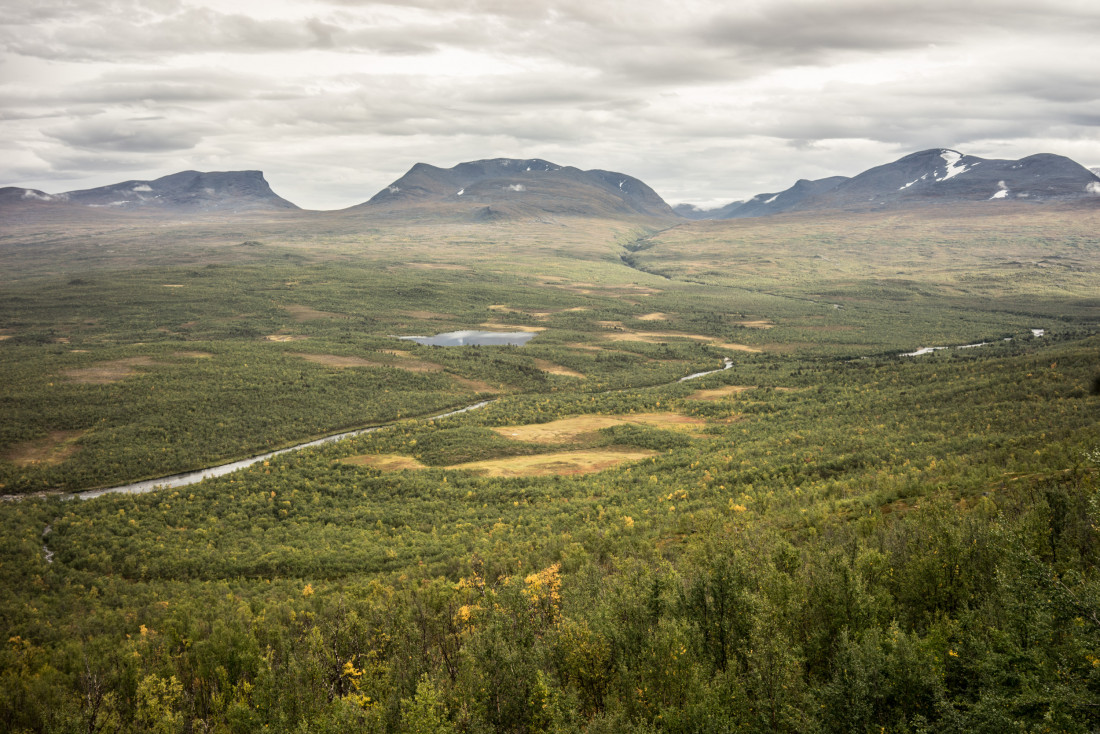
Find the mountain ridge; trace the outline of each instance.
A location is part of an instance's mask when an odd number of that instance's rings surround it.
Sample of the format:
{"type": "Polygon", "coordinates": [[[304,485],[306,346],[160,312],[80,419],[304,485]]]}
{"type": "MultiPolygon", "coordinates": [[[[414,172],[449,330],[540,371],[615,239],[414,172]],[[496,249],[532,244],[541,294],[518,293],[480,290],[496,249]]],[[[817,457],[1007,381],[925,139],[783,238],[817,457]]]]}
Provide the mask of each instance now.
{"type": "Polygon", "coordinates": [[[690,219],[725,219],[764,216],[790,212],[843,211],[986,202],[1078,202],[1100,197],[1100,175],[1066,157],[1047,153],[1034,154],[1017,160],[980,158],[944,148],[935,148],[909,154],[892,162],[870,168],[852,177],[832,177],[814,182],[802,180],[783,192],[759,194],[747,200],[704,212],[696,209],[690,219]],[[804,184],[821,184],[816,189],[803,185],[801,192],[795,191],[804,184]]]}
{"type": "Polygon", "coordinates": [[[584,170],[570,166],[562,166],[539,158],[525,159],[495,158],[460,163],[450,168],[442,168],[426,163],[417,163],[405,174],[364,202],[341,211],[347,213],[397,215],[405,214],[466,216],[478,219],[489,219],[539,215],[674,218],[675,214],[670,206],[647,184],[629,175],[600,169],[584,170]]]}

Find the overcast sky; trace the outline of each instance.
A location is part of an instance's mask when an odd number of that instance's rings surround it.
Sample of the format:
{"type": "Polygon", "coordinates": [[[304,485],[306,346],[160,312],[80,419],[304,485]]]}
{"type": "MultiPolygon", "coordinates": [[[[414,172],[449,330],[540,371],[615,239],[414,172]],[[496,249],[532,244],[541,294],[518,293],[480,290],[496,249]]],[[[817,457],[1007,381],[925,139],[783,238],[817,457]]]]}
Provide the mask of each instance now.
{"type": "Polygon", "coordinates": [[[339,208],[362,202],[420,161],[442,166],[491,157],[544,158],[562,165],[616,170],[640,178],[670,202],[714,205],[788,187],[797,179],[852,174],[918,150],[941,146],[984,157],[1016,158],[1042,151],[1066,155],[1089,167],[1100,164],[1100,0],[405,0],[397,3],[359,0],[0,0],[0,184],[34,187],[53,193],[186,170],[262,169],[275,191],[305,208],[339,208]]]}

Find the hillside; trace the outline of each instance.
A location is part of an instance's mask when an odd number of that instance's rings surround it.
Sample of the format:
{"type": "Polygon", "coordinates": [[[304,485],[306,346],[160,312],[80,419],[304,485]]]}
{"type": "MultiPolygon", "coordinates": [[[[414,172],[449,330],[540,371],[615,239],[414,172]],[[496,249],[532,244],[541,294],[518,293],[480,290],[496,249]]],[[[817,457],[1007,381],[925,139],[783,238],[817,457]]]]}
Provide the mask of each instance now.
{"type": "Polygon", "coordinates": [[[1068,158],[1050,154],[1037,154],[1017,160],[985,159],[946,149],[931,149],[908,155],[893,162],[869,169],[851,178],[837,176],[815,181],[801,180],[784,192],[759,194],[744,202],[735,202],[717,209],[706,211],[682,204],[677,213],[692,219],[728,219],[766,216],[783,213],[817,211],[850,211],[920,207],[946,208],[985,202],[997,202],[1003,205],[1042,203],[1089,203],[1100,197],[1100,176],[1068,158]]]}
{"type": "Polygon", "coordinates": [[[445,169],[423,163],[416,164],[403,176],[377,193],[369,201],[343,211],[356,214],[421,217],[437,215],[462,215],[473,219],[488,220],[519,216],[568,216],[621,218],[628,217],[669,218],[675,216],[670,206],[645,183],[628,175],[604,170],[583,170],[538,159],[523,160],[499,158],[464,163],[445,169]]]}
{"type": "Polygon", "coordinates": [[[196,214],[211,213],[228,214],[244,212],[287,211],[299,210],[297,206],[276,194],[270,187],[261,171],[202,172],[197,171],[184,171],[152,180],[130,180],[101,187],[50,194],[38,190],[14,187],[0,188],[0,205],[5,213],[25,217],[32,214],[70,218],[87,209],[158,214],[196,214]]]}

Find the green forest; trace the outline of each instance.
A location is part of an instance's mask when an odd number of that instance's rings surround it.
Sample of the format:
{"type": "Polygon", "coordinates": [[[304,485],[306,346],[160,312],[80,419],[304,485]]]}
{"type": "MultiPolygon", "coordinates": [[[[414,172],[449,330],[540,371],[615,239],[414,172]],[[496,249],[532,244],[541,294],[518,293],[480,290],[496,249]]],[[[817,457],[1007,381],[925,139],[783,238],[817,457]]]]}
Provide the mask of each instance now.
{"type": "Polygon", "coordinates": [[[907,732],[1093,732],[1100,729],[1100,305],[1095,248],[1078,218],[1043,218],[1030,230],[1014,220],[883,221],[824,221],[815,240],[800,222],[683,225],[663,232],[585,222],[566,227],[412,225],[392,232],[219,232],[198,264],[165,247],[126,263],[93,253],[70,273],[20,251],[0,297],[0,585],[0,730],[14,732],[907,732]],[[273,458],[191,486],[81,500],[72,493],[208,466],[368,425],[379,430],[273,458]],[[538,332],[525,347],[423,347],[395,336],[508,327],[538,332]],[[1063,271],[1013,265],[1041,249],[1074,264],[1063,271]],[[482,401],[485,407],[444,418],[431,417],[482,401]]]}

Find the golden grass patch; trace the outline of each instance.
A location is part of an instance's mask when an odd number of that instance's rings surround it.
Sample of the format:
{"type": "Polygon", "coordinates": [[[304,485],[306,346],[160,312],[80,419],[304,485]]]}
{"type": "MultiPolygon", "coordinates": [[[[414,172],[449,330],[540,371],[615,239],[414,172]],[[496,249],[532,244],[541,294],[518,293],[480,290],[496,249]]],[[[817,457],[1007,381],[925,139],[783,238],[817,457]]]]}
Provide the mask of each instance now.
{"type": "Polygon", "coordinates": [[[761,348],[754,347],[742,344],[732,343],[714,341],[710,343],[715,347],[751,353],[759,353],[763,351],[761,348]]]}
{"type": "Polygon", "coordinates": [[[21,467],[39,464],[58,465],[81,449],[75,442],[87,432],[79,429],[74,431],[53,431],[44,437],[16,444],[3,453],[3,458],[21,467]]]}
{"type": "Polygon", "coordinates": [[[657,452],[646,450],[627,450],[605,449],[603,450],[581,450],[557,452],[546,454],[477,461],[447,467],[448,469],[470,471],[491,477],[516,477],[558,475],[573,475],[599,472],[629,461],[635,461],[655,456],[657,452]]]}
{"type": "Polygon", "coordinates": [[[162,287],[171,288],[181,288],[185,287],[184,284],[162,284],[162,287]]]}
{"type": "Polygon", "coordinates": [[[306,306],[298,304],[284,305],[282,308],[290,314],[295,321],[304,322],[314,320],[338,318],[345,318],[344,314],[322,311],[306,306]]]}
{"type": "Polygon", "coordinates": [[[735,322],[739,325],[748,328],[769,329],[774,328],[775,324],[768,320],[750,320],[746,321],[735,322]]]}
{"type": "Polygon", "coordinates": [[[538,333],[546,330],[546,327],[541,327],[521,325],[512,325],[489,322],[484,322],[478,325],[483,327],[501,330],[501,331],[520,332],[538,333]]]}
{"type": "Polygon", "coordinates": [[[737,394],[749,390],[755,389],[755,386],[738,386],[731,385],[712,389],[701,389],[694,392],[686,398],[690,400],[713,401],[717,401],[734,394],[737,394]]]}
{"type": "Polygon", "coordinates": [[[339,463],[375,468],[384,471],[417,470],[427,468],[424,464],[414,458],[395,454],[364,454],[340,459],[339,463]]]}
{"type": "Polygon", "coordinates": [[[638,321],[664,321],[668,320],[668,314],[661,312],[654,312],[635,317],[638,321]]]}
{"type": "Polygon", "coordinates": [[[545,423],[498,427],[492,429],[504,437],[516,440],[537,443],[561,444],[571,442],[586,434],[590,434],[601,429],[619,425],[633,424],[665,429],[698,430],[707,424],[704,419],[673,413],[643,413],[608,415],[590,414],[561,419],[545,423]]]}
{"type": "Polygon", "coordinates": [[[0,341],[6,340],[12,338],[13,335],[9,334],[0,334],[0,341]]]}
{"type": "Polygon", "coordinates": [[[146,367],[161,364],[148,357],[132,357],[98,363],[87,367],[66,369],[62,373],[69,381],[84,384],[106,384],[118,381],[137,374],[136,367],[146,367]]]}
{"type": "MultiPolygon", "coordinates": [[[[212,353],[200,351],[178,351],[171,353],[174,355],[172,356],[202,359],[212,358],[214,356],[212,353]]],[[[80,350],[72,350],[76,352],[80,350]]]]}
{"type": "Polygon", "coordinates": [[[282,343],[285,342],[289,342],[307,339],[308,337],[304,335],[274,334],[270,335],[266,335],[263,340],[282,343]]]}
{"type": "Polygon", "coordinates": [[[454,315],[424,310],[401,311],[401,315],[411,318],[423,320],[450,320],[455,318],[454,315]]]}
{"type": "Polygon", "coordinates": [[[585,375],[579,372],[563,366],[541,359],[535,359],[534,363],[537,368],[547,373],[578,378],[585,379],[585,375]]]}

